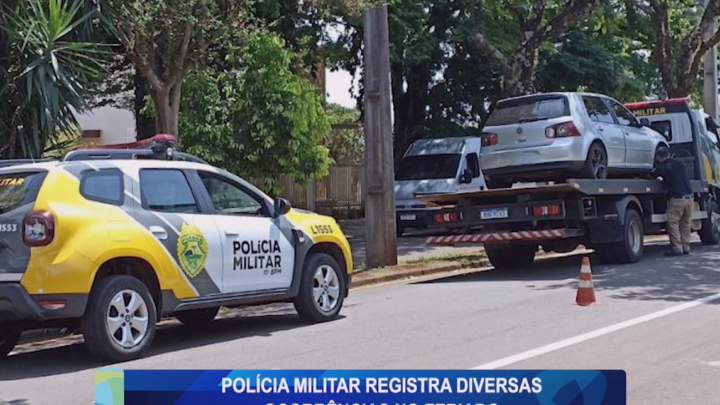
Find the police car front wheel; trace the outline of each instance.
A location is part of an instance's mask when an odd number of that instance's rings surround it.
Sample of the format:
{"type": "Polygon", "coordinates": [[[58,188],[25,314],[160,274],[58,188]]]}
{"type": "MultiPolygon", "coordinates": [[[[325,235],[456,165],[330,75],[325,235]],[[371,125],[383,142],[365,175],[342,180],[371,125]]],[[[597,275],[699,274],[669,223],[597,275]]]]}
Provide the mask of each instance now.
{"type": "Polygon", "coordinates": [[[140,357],[151,345],[155,335],[157,317],[155,304],[147,287],[139,279],[128,276],[112,276],[99,281],[92,291],[86,313],[82,320],[82,329],[86,344],[90,351],[95,355],[102,358],[117,361],[125,361],[140,357]]]}
{"type": "Polygon", "coordinates": [[[340,266],[332,256],[322,253],[317,253],[310,256],[306,261],[299,294],[294,303],[299,314],[304,320],[314,323],[329,321],[337,318],[345,298],[346,280],[340,270],[340,266]]]}

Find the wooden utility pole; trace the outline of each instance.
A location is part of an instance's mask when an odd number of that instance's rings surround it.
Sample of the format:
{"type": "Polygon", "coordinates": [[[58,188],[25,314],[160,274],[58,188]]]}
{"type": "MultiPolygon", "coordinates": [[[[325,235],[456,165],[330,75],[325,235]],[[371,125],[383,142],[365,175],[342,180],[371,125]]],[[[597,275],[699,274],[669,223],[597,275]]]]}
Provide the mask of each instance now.
{"type": "Polygon", "coordinates": [[[366,227],[366,267],[373,268],[397,265],[397,245],[394,188],[393,141],[392,137],[390,72],[389,51],[388,12],[385,5],[366,10],[364,17],[364,60],[365,82],[364,114],[365,126],[365,186],[364,190],[366,227]]]}
{"type": "MultiPolygon", "coordinates": [[[[718,84],[717,47],[713,46],[706,54],[704,58],[704,88],[703,86],[704,99],[703,106],[706,113],[711,116],[714,120],[718,120],[718,84]]],[[[703,34],[704,39],[710,38],[716,30],[716,24],[713,19],[713,22],[703,34]]],[[[703,1],[706,7],[708,6],[707,0],[703,1]]]]}

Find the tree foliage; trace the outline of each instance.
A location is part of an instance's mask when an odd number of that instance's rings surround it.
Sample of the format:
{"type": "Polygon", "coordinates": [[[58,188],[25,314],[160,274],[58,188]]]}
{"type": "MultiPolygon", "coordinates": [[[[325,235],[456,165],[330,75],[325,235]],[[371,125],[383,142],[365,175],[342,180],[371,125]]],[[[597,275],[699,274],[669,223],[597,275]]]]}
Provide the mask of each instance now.
{"type": "MultiPolygon", "coordinates": [[[[602,1],[598,0],[516,0],[500,2],[473,0],[395,0],[389,6],[390,54],[394,119],[394,153],[397,161],[412,142],[423,137],[442,137],[479,134],[493,102],[504,95],[523,94],[533,90],[539,51],[542,47],[560,40],[571,27],[585,18],[602,1]]],[[[354,15],[345,15],[340,18],[346,29],[329,53],[335,65],[354,72],[362,69],[362,19],[354,15]]]]}
{"type": "Polygon", "coordinates": [[[331,130],[325,141],[325,145],[328,149],[331,157],[336,164],[343,165],[358,165],[362,164],[364,160],[365,144],[363,128],[360,121],[360,110],[347,108],[334,104],[330,104],[326,109],[331,126],[331,130]]]}
{"type": "Polygon", "coordinates": [[[188,0],[107,0],[109,17],[112,21],[117,36],[122,44],[129,59],[143,78],[155,105],[156,131],[178,135],[178,115],[180,107],[182,82],[185,74],[192,66],[201,66],[206,60],[209,50],[225,33],[240,28],[238,21],[245,10],[245,1],[188,0]]]}
{"type": "Polygon", "coordinates": [[[501,86],[503,95],[507,96],[527,94],[534,91],[533,87],[539,50],[546,42],[555,41],[580,22],[601,3],[601,0],[511,0],[502,2],[475,0],[470,11],[475,32],[475,44],[484,51],[498,66],[502,74],[501,86]]]}
{"type": "Polygon", "coordinates": [[[625,0],[629,20],[635,27],[647,27],[651,29],[638,28],[635,33],[637,38],[642,41],[652,53],[652,59],[659,71],[664,89],[671,96],[686,96],[692,91],[697,82],[698,75],[705,53],[720,42],[720,27],[707,36],[703,35],[720,14],[720,0],[710,0],[705,7],[693,0],[625,0]]]}
{"type": "Polygon", "coordinates": [[[330,129],[330,122],[326,116],[317,90],[307,81],[294,74],[290,69],[292,54],[284,48],[284,43],[275,35],[261,31],[246,34],[243,44],[227,56],[232,69],[218,72],[208,68],[191,71],[184,80],[185,91],[181,101],[179,128],[183,135],[183,148],[188,152],[199,156],[211,163],[248,178],[263,179],[268,190],[277,191],[275,180],[281,175],[287,175],[301,182],[326,176],[331,160],[326,147],[322,145],[330,129]]]}
{"type": "Polygon", "coordinates": [[[80,1],[71,2],[63,0],[28,0],[18,3],[15,8],[4,8],[0,16],[0,48],[3,52],[0,61],[0,156],[11,158],[20,157],[40,157],[46,149],[46,144],[58,141],[60,133],[72,130],[77,124],[74,112],[83,112],[94,96],[104,68],[105,54],[96,44],[72,39],[80,37],[78,27],[92,17],[93,13],[82,14],[83,5],[80,1]]]}

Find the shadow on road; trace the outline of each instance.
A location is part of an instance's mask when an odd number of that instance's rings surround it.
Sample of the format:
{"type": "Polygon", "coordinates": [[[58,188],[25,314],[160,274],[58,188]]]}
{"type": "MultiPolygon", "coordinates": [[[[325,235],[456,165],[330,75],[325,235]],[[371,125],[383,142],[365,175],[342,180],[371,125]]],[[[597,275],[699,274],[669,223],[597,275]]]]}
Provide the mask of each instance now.
{"type": "MultiPolygon", "coordinates": [[[[720,250],[716,247],[703,246],[699,244],[693,245],[693,255],[676,258],[662,257],[669,247],[665,244],[653,244],[645,247],[645,252],[641,262],[630,265],[592,265],[594,283],[597,291],[612,292],[610,298],[646,301],[686,302],[701,299],[720,292],[720,250]]],[[[487,282],[498,281],[527,281],[526,287],[533,290],[540,291],[577,288],[577,280],[583,255],[573,255],[562,258],[538,261],[533,268],[520,270],[492,270],[429,281],[423,283],[487,282]]],[[[711,304],[719,305],[720,302],[716,301],[711,304]]]]}
{"type": "MultiPolygon", "coordinates": [[[[194,328],[176,324],[161,327],[157,332],[154,343],[146,358],[190,348],[194,348],[258,336],[269,336],[280,331],[309,326],[296,315],[290,304],[276,304],[268,306],[238,310],[201,328],[194,328]]],[[[111,364],[95,360],[87,351],[84,344],[73,344],[9,356],[0,363],[0,381],[18,380],[70,373],[107,366],[111,364]]],[[[0,405],[6,404],[0,400],[0,405]]]]}
{"type": "Polygon", "coordinates": [[[30,405],[29,401],[25,399],[21,399],[11,400],[7,401],[0,398],[0,405],[30,405]]]}

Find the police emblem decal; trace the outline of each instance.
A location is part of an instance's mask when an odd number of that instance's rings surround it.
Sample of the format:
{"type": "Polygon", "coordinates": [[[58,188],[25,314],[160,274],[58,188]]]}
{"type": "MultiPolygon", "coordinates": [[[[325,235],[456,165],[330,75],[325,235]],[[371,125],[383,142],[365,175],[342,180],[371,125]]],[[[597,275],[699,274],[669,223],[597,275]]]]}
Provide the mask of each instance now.
{"type": "Polygon", "coordinates": [[[184,223],[178,239],[177,248],[177,252],[180,266],[188,277],[193,278],[197,277],[203,269],[207,260],[209,248],[207,241],[199,228],[191,224],[184,223]]]}

